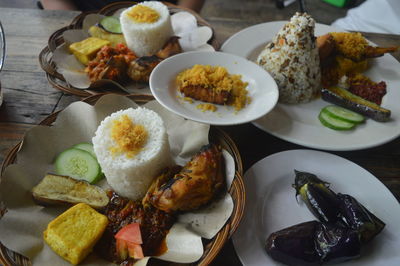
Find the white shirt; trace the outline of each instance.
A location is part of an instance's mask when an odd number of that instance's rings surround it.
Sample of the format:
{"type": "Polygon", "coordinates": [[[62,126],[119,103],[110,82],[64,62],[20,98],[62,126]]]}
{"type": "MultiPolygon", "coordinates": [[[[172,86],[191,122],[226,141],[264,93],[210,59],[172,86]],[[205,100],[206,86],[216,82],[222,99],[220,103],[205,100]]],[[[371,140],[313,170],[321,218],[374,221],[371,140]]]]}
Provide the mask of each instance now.
{"type": "Polygon", "coordinates": [[[337,20],[332,23],[332,26],[346,30],[370,32],[393,34],[400,34],[400,0],[367,0],[358,7],[350,9],[345,17],[337,20]]]}

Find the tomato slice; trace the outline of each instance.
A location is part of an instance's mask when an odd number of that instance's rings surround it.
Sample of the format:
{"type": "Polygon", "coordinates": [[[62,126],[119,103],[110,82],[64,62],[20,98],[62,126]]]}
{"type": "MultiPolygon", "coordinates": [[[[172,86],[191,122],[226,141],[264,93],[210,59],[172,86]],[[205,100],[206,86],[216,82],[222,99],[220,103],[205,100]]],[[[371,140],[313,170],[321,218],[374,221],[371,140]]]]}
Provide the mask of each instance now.
{"type": "Polygon", "coordinates": [[[136,244],[131,242],[125,242],[127,243],[129,256],[135,259],[140,259],[144,258],[144,256],[142,248],[140,244],[136,244]]]}
{"type": "Polygon", "coordinates": [[[132,223],[125,226],[119,230],[115,237],[118,241],[118,239],[124,240],[131,243],[136,244],[141,244],[143,243],[142,240],[139,223],[132,223]]]}
{"type": "Polygon", "coordinates": [[[121,260],[123,260],[127,259],[128,255],[128,249],[127,242],[123,240],[119,239],[116,239],[116,250],[118,255],[121,260]]]}

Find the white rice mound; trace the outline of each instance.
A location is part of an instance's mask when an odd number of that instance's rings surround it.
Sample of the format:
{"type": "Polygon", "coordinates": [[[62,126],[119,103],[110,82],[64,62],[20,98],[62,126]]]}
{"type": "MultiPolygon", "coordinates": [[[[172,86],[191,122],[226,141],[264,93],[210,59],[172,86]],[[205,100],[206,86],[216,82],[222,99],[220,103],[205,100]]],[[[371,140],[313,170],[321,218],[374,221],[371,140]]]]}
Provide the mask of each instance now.
{"type": "Polygon", "coordinates": [[[171,165],[172,159],[170,153],[168,138],[164,124],[160,116],[154,111],[140,107],[135,109],[131,108],[116,112],[105,118],[97,129],[95,135],[92,139],[93,147],[99,163],[104,173],[108,183],[117,194],[135,200],[141,199],[145,194],[152,181],[159,173],[164,168],[171,165]],[[134,123],[144,126],[148,134],[147,142],[141,151],[137,155],[132,158],[128,158],[125,153],[121,154],[112,154],[110,148],[116,146],[114,141],[111,137],[111,130],[113,125],[113,121],[120,120],[121,115],[127,115],[134,123]]]}
{"type": "Polygon", "coordinates": [[[296,13],[291,19],[278,33],[271,42],[266,46],[257,59],[257,63],[270,73],[277,83],[279,90],[279,101],[285,103],[301,103],[308,102],[317,96],[321,87],[320,61],[314,33],[315,22],[307,13],[296,13]]]}
{"type": "Polygon", "coordinates": [[[144,5],[157,11],[160,16],[156,22],[152,23],[136,23],[128,14],[129,11],[137,5],[135,5],[127,9],[121,13],[120,18],[121,28],[127,44],[128,48],[132,50],[138,57],[155,54],[160,49],[173,34],[173,32],[169,10],[165,5],[157,1],[147,1],[137,4],[140,5],[144,5]]]}

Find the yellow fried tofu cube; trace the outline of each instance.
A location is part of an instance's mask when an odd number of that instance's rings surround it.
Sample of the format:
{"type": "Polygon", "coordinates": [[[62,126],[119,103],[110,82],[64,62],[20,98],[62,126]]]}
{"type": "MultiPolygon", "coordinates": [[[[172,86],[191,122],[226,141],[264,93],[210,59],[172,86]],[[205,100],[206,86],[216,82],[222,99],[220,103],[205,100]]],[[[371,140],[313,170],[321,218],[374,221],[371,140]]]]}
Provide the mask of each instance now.
{"type": "Polygon", "coordinates": [[[95,57],[97,53],[103,46],[110,45],[110,41],[94,37],[90,37],[88,38],[83,40],[79,42],[73,43],[69,46],[69,49],[75,56],[80,62],[86,65],[95,57]]]}
{"type": "Polygon", "coordinates": [[[92,250],[94,245],[101,237],[108,223],[108,220],[106,216],[99,213],[88,205],[84,203],[80,203],[73,206],[49,223],[43,234],[45,242],[60,256],[74,265],[76,265],[82,261],[92,250]]]}

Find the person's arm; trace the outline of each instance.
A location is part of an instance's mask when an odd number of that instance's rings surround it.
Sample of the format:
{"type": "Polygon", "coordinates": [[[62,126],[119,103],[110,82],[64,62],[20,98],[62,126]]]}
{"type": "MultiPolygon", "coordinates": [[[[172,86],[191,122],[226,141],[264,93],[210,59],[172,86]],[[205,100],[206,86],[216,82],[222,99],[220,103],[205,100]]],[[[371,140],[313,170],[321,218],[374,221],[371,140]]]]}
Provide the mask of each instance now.
{"type": "Polygon", "coordinates": [[[53,10],[77,10],[77,8],[73,1],[71,0],[42,0],[40,1],[44,9],[53,10]]]}
{"type": "Polygon", "coordinates": [[[206,0],[179,0],[178,3],[178,5],[191,9],[198,13],[200,13],[201,10],[205,1],[206,0]]]}

